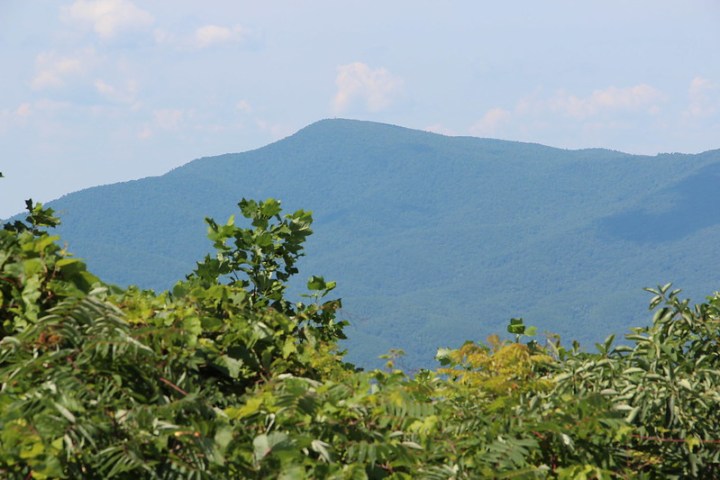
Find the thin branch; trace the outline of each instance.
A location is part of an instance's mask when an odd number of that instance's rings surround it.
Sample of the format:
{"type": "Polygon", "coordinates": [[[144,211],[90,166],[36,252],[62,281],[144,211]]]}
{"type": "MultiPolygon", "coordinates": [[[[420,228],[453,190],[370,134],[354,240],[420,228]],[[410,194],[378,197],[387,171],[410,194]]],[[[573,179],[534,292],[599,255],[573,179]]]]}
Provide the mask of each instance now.
{"type": "Polygon", "coordinates": [[[185,391],[181,388],[163,377],[160,377],[160,381],[164,383],[176,391],[180,393],[185,396],[190,395],[185,391]]]}

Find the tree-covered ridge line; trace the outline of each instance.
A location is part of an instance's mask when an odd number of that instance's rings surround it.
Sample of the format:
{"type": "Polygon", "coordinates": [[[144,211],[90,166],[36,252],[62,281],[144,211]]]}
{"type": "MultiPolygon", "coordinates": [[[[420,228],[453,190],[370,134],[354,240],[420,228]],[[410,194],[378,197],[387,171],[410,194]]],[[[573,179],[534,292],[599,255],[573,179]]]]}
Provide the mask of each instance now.
{"type": "MultiPolygon", "coordinates": [[[[158,291],[172,288],[213,246],[204,236],[203,217],[229,218],[239,198],[281,198],[287,210],[312,209],[318,234],[309,238],[299,267],[308,272],[319,271],[339,281],[336,292],[353,321],[346,344],[349,360],[366,368],[383,366],[376,358],[393,347],[407,352],[401,363],[409,368],[432,367],[435,345],[453,346],[503,330],[508,318],[521,315],[544,330],[591,344],[647,320],[641,288],[674,279],[691,298],[701,298],[718,279],[708,266],[720,256],[720,211],[709,207],[720,202],[720,149],[695,155],[675,154],[645,156],[600,149],[564,150],[534,144],[465,137],[450,137],[378,123],[336,119],[317,122],[289,137],[253,151],[200,158],[159,177],[97,187],[74,193],[48,204],[62,215],[63,224],[56,230],[74,253],[86,260],[90,270],[108,282],[126,286],[132,284],[158,291]]],[[[303,282],[291,282],[289,290],[292,299],[304,289],[303,282]]]]}
{"type": "Polygon", "coordinates": [[[720,451],[718,328],[720,324],[720,294],[692,307],[669,284],[652,290],[653,324],[631,330],[625,345],[616,345],[611,336],[591,353],[551,338],[543,343],[525,337],[532,332],[517,318],[507,327],[514,341],[490,337],[486,343],[467,342],[458,349],[439,349],[440,368],[409,374],[397,369],[391,353],[384,369],[361,371],[344,362],[337,345],[346,324],[335,319],[340,300],[325,299],[335,285],[317,276],[310,277],[306,301],[291,303],[285,297],[287,281],[294,273],[313,219],[307,211],[282,216],[279,201],[242,201],[239,205],[246,226],[207,220],[216,253],[203,259],[171,292],[156,293],[132,287],[125,289],[103,283],[58,244],[47,228],[58,223],[52,212],[30,202],[28,220],[6,225],[0,232],[0,320],[0,472],[4,478],[213,478],[461,479],[482,478],[716,478],[720,451]]]}

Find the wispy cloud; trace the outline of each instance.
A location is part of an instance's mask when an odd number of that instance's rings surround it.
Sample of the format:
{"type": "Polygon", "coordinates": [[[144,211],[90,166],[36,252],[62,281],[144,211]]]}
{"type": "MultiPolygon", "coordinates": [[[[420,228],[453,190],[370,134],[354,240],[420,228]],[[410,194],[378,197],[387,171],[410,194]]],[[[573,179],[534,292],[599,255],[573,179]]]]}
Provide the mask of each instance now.
{"type": "Polygon", "coordinates": [[[228,27],[216,25],[205,25],[195,30],[194,37],[194,43],[197,48],[206,48],[214,45],[232,43],[240,43],[246,40],[250,35],[250,31],[239,25],[228,27]]]}
{"type": "Polygon", "coordinates": [[[154,30],[154,37],[157,44],[167,46],[178,48],[184,50],[202,50],[208,48],[226,45],[241,45],[245,48],[256,48],[260,42],[258,32],[244,26],[240,25],[225,26],[213,24],[200,26],[189,32],[176,32],[170,31],[160,28],[154,30]]]}
{"type": "Polygon", "coordinates": [[[720,112],[720,84],[713,82],[709,79],[698,76],[692,80],[688,91],[689,101],[689,105],[685,112],[685,117],[696,118],[705,118],[720,112]]]}
{"type": "Polygon", "coordinates": [[[349,64],[338,67],[336,79],[337,90],[333,102],[334,111],[338,113],[346,111],[357,102],[364,104],[365,108],[373,113],[387,108],[401,91],[403,83],[402,79],[392,74],[384,68],[372,68],[366,64],[359,62],[349,64]]]}
{"type": "Polygon", "coordinates": [[[550,109],[574,118],[582,119],[594,116],[601,113],[616,111],[644,111],[650,113],[657,113],[660,109],[660,104],[664,96],[658,89],[646,84],[640,84],[631,87],[619,88],[613,86],[603,89],[593,91],[591,95],[584,97],[580,97],[562,92],[558,93],[555,97],[548,100],[546,104],[550,109]]]}
{"type": "Polygon", "coordinates": [[[244,99],[237,102],[236,107],[237,110],[244,113],[252,113],[253,109],[252,105],[246,100],[244,99]]]}
{"type": "Polygon", "coordinates": [[[14,108],[0,109],[0,133],[4,133],[7,129],[24,124],[33,112],[33,107],[28,103],[23,103],[14,108]]]}
{"type": "Polygon", "coordinates": [[[125,30],[149,27],[154,23],[154,18],[150,13],[138,7],[128,0],[77,0],[63,9],[63,16],[66,20],[91,27],[100,38],[111,38],[121,31],[125,30]]]}
{"type": "Polygon", "coordinates": [[[468,128],[469,134],[481,136],[492,136],[500,134],[517,133],[528,129],[537,130],[546,129],[549,124],[562,125],[569,130],[580,128],[595,130],[606,128],[617,129],[627,125],[628,115],[647,115],[654,116],[659,114],[666,99],[666,95],[658,89],[644,83],[632,86],[619,88],[614,86],[594,90],[588,95],[582,96],[558,90],[554,95],[544,97],[536,94],[520,99],[512,108],[495,107],[485,112],[479,120],[468,128]]]}
{"type": "Polygon", "coordinates": [[[502,108],[493,108],[485,113],[480,120],[469,128],[469,132],[473,135],[482,136],[489,136],[496,135],[500,128],[510,120],[511,114],[509,111],[502,108]]]}
{"type": "Polygon", "coordinates": [[[161,108],[152,111],[152,121],[143,125],[138,134],[138,138],[145,139],[152,137],[159,131],[177,131],[187,126],[186,123],[194,113],[192,110],[186,110],[178,108],[161,108]]]}
{"type": "Polygon", "coordinates": [[[114,102],[125,103],[131,103],[135,102],[136,96],[138,89],[137,82],[131,80],[127,81],[125,86],[123,87],[111,84],[101,79],[97,79],[94,83],[95,90],[104,97],[114,102]]]}
{"type": "Polygon", "coordinates": [[[67,55],[61,56],[54,52],[46,52],[39,54],[36,58],[36,73],[31,82],[32,87],[36,89],[40,89],[52,87],[60,87],[65,85],[67,79],[75,76],[79,76],[87,72],[96,59],[95,51],[92,49],[86,49],[71,55],[67,55]]]}
{"type": "Polygon", "coordinates": [[[27,117],[31,114],[32,110],[32,109],[29,103],[23,103],[14,111],[17,116],[22,118],[27,117]]]}
{"type": "Polygon", "coordinates": [[[178,129],[186,113],[183,109],[160,109],[153,112],[154,120],[155,125],[164,130],[173,130],[178,129]]]}
{"type": "Polygon", "coordinates": [[[269,133],[273,139],[280,139],[288,136],[293,133],[296,129],[286,124],[282,123],[270,122],[263,119],[257,119],[255,123],[259,130],[265,133],[269,133]]]}

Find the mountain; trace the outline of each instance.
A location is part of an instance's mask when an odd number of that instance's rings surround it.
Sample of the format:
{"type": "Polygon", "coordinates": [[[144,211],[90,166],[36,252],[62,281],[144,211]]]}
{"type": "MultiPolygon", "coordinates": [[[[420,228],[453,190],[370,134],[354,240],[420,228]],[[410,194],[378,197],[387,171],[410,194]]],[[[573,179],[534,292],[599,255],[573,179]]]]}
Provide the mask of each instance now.
{"type": "Polygon", "coordinates": [[[671,281],[698,300],[720,285],[717,263],[720,251],[720,149],[695,155],[677,154],[642,156],[601,149],[565,150],[534,144],[465,137],[450,137],[383,124],[339,119],[318,121],[287,138],[254,151],[197,159],[164,175],[83,190],[49,203],[63,218],[59,232],[71,251],[87,260],[91,270],[107,281],[164,290],[193,269],[195,261],[211,250],[203,220],[206,215],[223,222],[236,211],[240,198],[279,198],[286,212],[302,208],[314,211],[315,225],[301,267],[301,281],[316,273],[338,282],[337,294],[344,299],[344,315],[353,325],[348,330],[349,360],[365,366],[378,365],[377,356],[393,348],[403,348],[408,354],[399,364],[409,368],[432,365],[436,347],[457,346],[466,339],[479,340],[494,332],[502,333],[510,317],[524,317],[526,324],[586,343],[602,340],[609,333],[626,333],[628,327],[648,323],[647,299],[641,288],[671,281]]]}

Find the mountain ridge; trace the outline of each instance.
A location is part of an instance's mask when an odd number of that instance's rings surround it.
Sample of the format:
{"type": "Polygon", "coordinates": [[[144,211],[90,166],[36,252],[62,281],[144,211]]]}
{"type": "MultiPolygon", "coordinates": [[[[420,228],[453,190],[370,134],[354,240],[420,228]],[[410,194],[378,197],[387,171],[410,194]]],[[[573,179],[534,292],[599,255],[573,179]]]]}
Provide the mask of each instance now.
{"type": "Polygon", "coordinates": [[[158,289],[171,288],[210,248],[203,219],[207,215],[224,222],[241,198],[279,198],[285,210],[312,209],[316,224],[301,266],[302,279],[316,273],[338,282],[338,291],[354,324],[349,330],[351,359],[365,365],[376,365],[375,357],[392,347],[407,349],[407,365],[415,367],[431,364],[434,349],[502,331],[510,316],[524,316],[529,324],[589,343],[643,321],[644,302],[641,288],[673,280],[696,296],[708,293],[720,280],[710,272],[698,274],[720,254],[720,221],[708,206],[717,200],[712,190],[696,188],[712,181],[720,161],[720,149],[696,154],[635,155],[604,149],[565,150],[538,144],[469,137],[455,137],[364,121],[328,118],[312,124],[286,138],[252,151],[199,158],[160,176],[86,189],[47,203],[58,211],[64,223],[58,231],[76,255],[86,258],[91,269],[110,281],[158,289]]]}

